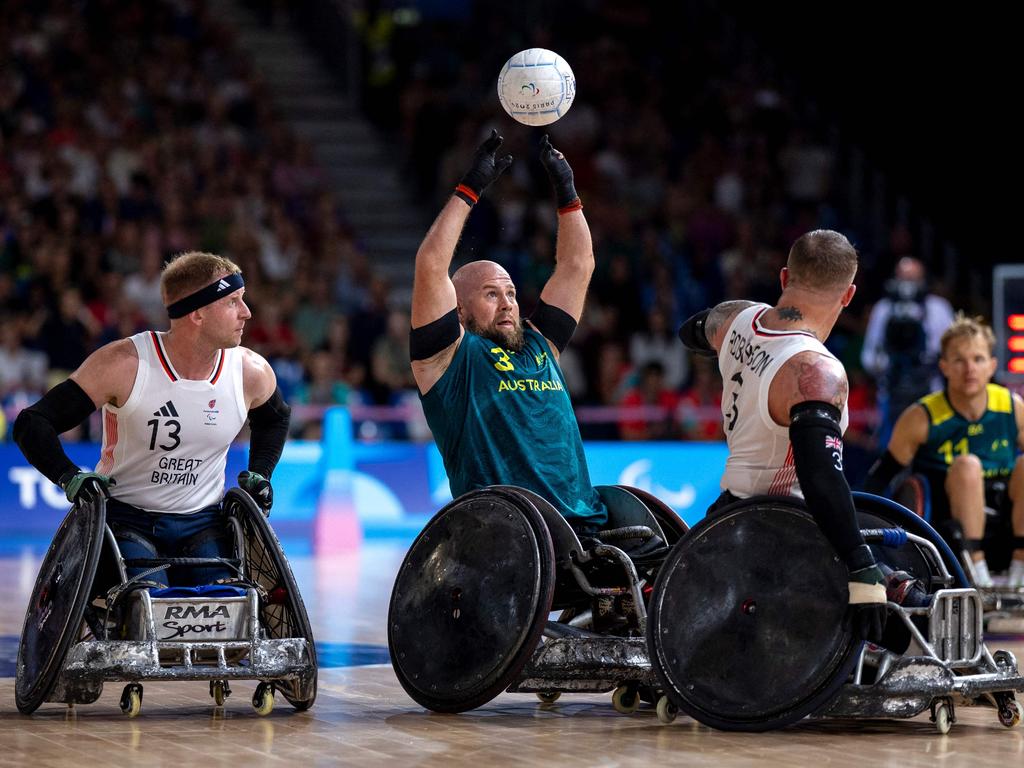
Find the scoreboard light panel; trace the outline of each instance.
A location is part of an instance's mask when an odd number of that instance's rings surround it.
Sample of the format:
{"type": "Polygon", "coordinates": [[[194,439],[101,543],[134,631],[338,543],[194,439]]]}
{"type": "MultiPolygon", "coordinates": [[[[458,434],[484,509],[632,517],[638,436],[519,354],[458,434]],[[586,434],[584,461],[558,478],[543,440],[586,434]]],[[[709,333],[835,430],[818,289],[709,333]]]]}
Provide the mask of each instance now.
{"type": "Polygon", "coordinates": [[[996,354],[998,359],[997,378],[1007,384],[1024,385],[1024,264],[996,265],[993,274],[993,324],[996,337],[996,354]]]}

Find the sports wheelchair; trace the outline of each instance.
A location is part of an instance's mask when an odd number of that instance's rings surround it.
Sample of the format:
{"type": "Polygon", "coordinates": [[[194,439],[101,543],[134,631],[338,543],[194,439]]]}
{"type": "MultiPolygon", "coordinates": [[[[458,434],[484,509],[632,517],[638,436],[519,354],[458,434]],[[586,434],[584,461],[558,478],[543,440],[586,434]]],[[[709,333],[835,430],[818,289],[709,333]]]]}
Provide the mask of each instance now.
{"type": "Polygon", "coordinates": [[[298,589],[279,542],[261,510],[244,491],[232,487],[224,497],[225,522],[234,536],[234,558],[156,558],[124,560],[106,518],[105,499],[74,504],[59,528],[40,567],[27,610],[17,659],[15,692],[18,710],[28,715],[46,701],[88,705],[100,697],[104,682],[126,682],[120,701],[121,710],[130,717],[140,714],[144,680],[207,680],[217,707],[231,694],[229,680],[259,679],[251,704],[260,716],[271,713],[276,689],[299,711],[307,709],[315,702],[317,682],[317,658],[309,621],[298,589]],[[144,577],[166,568],[215,568],[233,570],[234,575],[206,588],[167,588],[144,577]],[[129,579],[127,569],[149,569],[129,579]]]}
{"type": "Polygon", "coordinates": [[[668,507],[643,490],[618,486],[597,488],[609,512],[609,523],[595,538],[581,540],[553,506],[531,491],[512,486],[492,486],[463,495],[436,513],[413,543],[396,577],[389,608],[388,643],[395,673],[406,692],[424,708],[453,714],[479,707],[503,692],[534,692],[543,703],[552,703],[564,692],[613,692],[613,706],[622,713],[635,711],[643,697],[651,702],[658,696],[645,642],[647,593],[669,548],[687,532],[687,525],[668,507]]]}
{"type": "MultiPolygon", "coordinates": [[[[975,583],[974,566],[971,549],[967,546],[958,524],[951,520],[937,520],[933,518],[932,489],[927,476],[915,473],[908,473],[894,482],[891,497],[933,525],[957,556],[969,581],[975,583]]],[[[990,587],[976,587],[982,596],[986,629],[993,632],[1024,632],[1024,588],[996,584],[990,587]]],[[[1008,566],[1015,548],[1024,544],[1014,533],[1009,513],[986,506],[986,528],[981,544],[990,568],[995,572],[1005,570],[1008,566]]]]}
{"type": "Polygon", "coordinates": [[[982,603],[947,544],[924,520],[889,499],[855,492],[854,499],[862,530],[879,563],[890,569],[887,633],[878,645],[855,639],[847,589],[848,571],[799,499],[760,496],[742,500],[712,513],[680,540],[663,563],[650,600],[647,640],[656,679],[673,706],[709,726],[724,730],[761,731],[782,727],[804,717],[907,718],[929,709],[938,732],[946,733],[955,719],[955,705],[989,704],[996,708],[999,721],[1008,728],[1020,723],[1022,710],[1014,695],[1024,688],[1014,655],[1006,651],[990,652],[982,638],[982,603]]]}

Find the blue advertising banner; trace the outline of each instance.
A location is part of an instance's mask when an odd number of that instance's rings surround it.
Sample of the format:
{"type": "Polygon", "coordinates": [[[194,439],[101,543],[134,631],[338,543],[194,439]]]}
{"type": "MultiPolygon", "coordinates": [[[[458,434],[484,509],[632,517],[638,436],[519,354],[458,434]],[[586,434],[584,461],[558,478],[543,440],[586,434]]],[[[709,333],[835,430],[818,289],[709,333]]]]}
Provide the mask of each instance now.
{"type": "MultiPolygon", "coordinates": [[[[358,518],[357,532],[364,537],[396,536],[410,539],[439,508],[452,499],[439,453],[433,444],[390,443],[356,444],[351,445],[351,469],[343,468],[346,507],[358,518]]],[[[718,482],[725,464],[726,449],[723,443],[589,443],[585,447],[593,483],[598,485],[623,484],[645,489],[670,505],[692,526],[718,494],[718,482]]],[[[62,492],[30,466],[15,445],[0,443],[0,554],[44,551],[69,506],[62,492]]],[[[318,540],[318,516],[325,514],[324,493],[328,459],[320,442],[290,441],[274,474],[275,504],[270,518],[287,551],[300,556],[325,543],[318,540]]],[[[100,454],[98,444],[66,444],[68,455],[81,466],[92,467],[100,454]]],[[[247,453],[244,445],[229,450],[227,473],[229,487],[246,464],[247,453]]]]}

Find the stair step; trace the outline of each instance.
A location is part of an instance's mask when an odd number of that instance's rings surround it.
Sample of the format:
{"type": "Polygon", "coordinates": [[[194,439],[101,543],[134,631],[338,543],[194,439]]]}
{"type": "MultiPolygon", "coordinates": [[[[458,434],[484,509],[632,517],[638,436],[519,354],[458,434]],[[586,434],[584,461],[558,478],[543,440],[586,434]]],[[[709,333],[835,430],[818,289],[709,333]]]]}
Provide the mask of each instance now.
{"type": "Polygon", "coordinates": [[[346,95],[345,87],[286,22],[267,28],[237,0],[216,0],[210,11],[230,24],[239,47],[248,52],[265,82],[276,105],[296,135],[311,143],[317,163],[323,170],[360,242],[373,262],[374,270],[392,282],[394,299],[405,304],[410,301],[414,256],[430,223],[424,212],[410,200],[409,182],[401,177],[402,155],[365,120],[354,101],[346,95]]]}

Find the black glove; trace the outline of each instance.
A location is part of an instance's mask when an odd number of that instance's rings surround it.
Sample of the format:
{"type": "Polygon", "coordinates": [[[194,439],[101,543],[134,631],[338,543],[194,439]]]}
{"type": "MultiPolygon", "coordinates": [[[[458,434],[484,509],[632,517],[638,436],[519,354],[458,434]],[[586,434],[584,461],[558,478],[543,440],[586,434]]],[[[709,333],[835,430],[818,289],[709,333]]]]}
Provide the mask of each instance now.
{"type": "Polygon", "coordinates": [[[80,500],[87,502],[95,501],[101,493],[109,499],[108,486],[116,484],[116,480],[112,477],[94,472],[79,472],[69,471],[59,479],[58,484],[64,491],[68,501],[74,504],[80,500]]]}
{"type": "Polygon", "coordinates": [[[503,137],[499,136],[496,130],[492,129],[490,137],[481,144],[474,156],[472,166],[463,177],[455,192],[457,196],[471,206],[475,204],[484,190],[498,178],[512,163],[513,159],[510,154],[496,159],[495,153],[503,141],[503,137]]]}
{"type": "Polygon", "coordinates": [[[852,609],[853,633],[859,638],[877,644],[881,642],[888,613],[885,575],[874,559],[866,544],[856,548],[847,565],[851,567],[849,575],[849,602],[852,609]],[[854,570],[852,566],[860,566],[854,570]]]}
{"type": "Polygon", "coordinates": [[[572,169],[562,153],[550,145],[549,136],[545,134],[541,140],[540,149],[540,159],[548,175],[556,195],[557,204],[560,211],[564,208],[569,207],[575,210],[574,204],[579,204],[579,198],[574,186],[574,178],[572,169]]]}
{"type": "Polygon", "coordinates": [[[238,478],[238,485],[249,494],[268,517],[273,503],[273,490],[270,481],[261,474],[247,470],[239,473],[238,478]]]}

